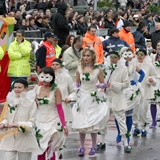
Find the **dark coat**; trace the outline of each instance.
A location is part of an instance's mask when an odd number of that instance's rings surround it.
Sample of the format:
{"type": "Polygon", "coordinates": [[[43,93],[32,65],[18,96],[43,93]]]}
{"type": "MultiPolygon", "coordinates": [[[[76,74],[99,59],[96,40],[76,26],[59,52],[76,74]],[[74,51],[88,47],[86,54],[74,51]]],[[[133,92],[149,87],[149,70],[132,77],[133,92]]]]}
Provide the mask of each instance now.
{"type": "Polygon", "coordinates": [[[0,0],[0,15],[8,14],[7,13],[7,8],[6,10],[5,0],[0,0]]]}
{"type": "Polygon", "coordinates": [[[143,34],[144,31],[141,30],[137,28],[137,29],[133,34],[135,42],[135,44],[136,48],[145,49],[146,51],[146,47],[145,38],[143,34]]]}
{"type": "Polygon", "coordinates": [[[157,42],[160,40],[160,30],[156,30],[158,31],[152,32],[151,34],[147,34],[146,33],[145,38],[150,39],[151,39],[152,44],[152,48],[155,49],[156,49],[157,42]]]}
{"type": "Polygon", "coordinates": [[[58,10],[57,11],[54,15],[53,19],[51,23],[53,24],[54,32],[55,36],[56,34],[57,36],[60,40],[59,41],[59,46],[62,47],[65,43],[65,41],[67,37],[69,34],[70,26],[69,26],[67,21],[65,17],[65,12],[68,6],[64,3],[60,3],[58,6],[58,10]]]}
{"type": "Polygon", "coordinates": [[[106,40],[105,40],[101,43],[103,43],[103,50],[105,51],[105,55],[108,56],[109,54],[109,52],[113,51],[117,51],[124,46],[129,47],[129,45],[125,42],[127,41],[121,40],[118,36],[117,38],[112,36],[111,36],[106,40]]]}

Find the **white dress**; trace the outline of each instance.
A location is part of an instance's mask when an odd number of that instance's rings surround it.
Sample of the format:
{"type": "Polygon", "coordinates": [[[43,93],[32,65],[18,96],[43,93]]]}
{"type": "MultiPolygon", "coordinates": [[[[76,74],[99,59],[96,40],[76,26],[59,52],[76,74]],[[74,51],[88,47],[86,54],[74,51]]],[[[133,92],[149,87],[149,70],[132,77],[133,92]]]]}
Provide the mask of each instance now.
{"type": "Polygon", "coordinates": [[[56,89],[50,92],[50,96],[49,97],[45,97],[45,101],[48,101],[48,104],[43,104],[43,100],[38,100],[41,97],[38,97],[38,96],[40,92],[41,86],[37,86],[33,89],[36,91],[37,96],[38,109],[37,111],[36,124],[38,128],[39,130],[40,128],[40,134],[44,136],[40,139],[40,151],[36,154],[43,154],[47,149],[47,157],[48,159],[52,157],[54,152],[58,150],[63,147],[65,140],[65,136],[63,131],[59,131],[61,130],[61,127],[60,118],[59,118],[55,103],[55,98],[54,93],[56,89]]]}
{"type": "Polygon", "coordinates": [[[89,76],[87,81],[86,78],[87,80],[86,76],[84,76],[83,72],[80,66],[78,67],[78,71],[80,75],[81,84],[79,93],[78,94],[78,99],[77,103],[73,106],[73,110],[72,108],[74,118],[72,124],[72,128],[80,132],[81,133],[96,133],[104,129],[107,123],[109,115],[108,106],[106,96],[103,92],[97,90],[96,86],[95,86],[98,81],[99,70],[98,68],[94,69],[92,73],[89,76]],[[92,92],[92,97],[91,95],[92,92]]]}
{"type": "MultiPolygon", "coordinates": [[[[67,73],[66,69],[62,68],[63,69],[58,69],[58,70],[55,75],[56,78],[55,79],[56,84],[57,84],[59,89],[60,89],[62,95],[62,99],[63,101],[67,98],[71,100],[71,101],[75,101],[77,100],[76,89],[75,82],[74,84],[72,77],[68,74],[70,73],[67,73]]],[[[67,122],[71,122],[73,119],[72,111],[71,107],[71,103],[62,102],[62,106],[64,110],[65,115],[65,119],[67,122]]]]}
{"type": "Polygon", "coordinates": [[[156,80],[156,84],[155,88],[156,96],[155,95],[156,98],[151,100],[152,105],[154,103],[160,103],[160,66],[159,62],[155,60],[156,58],[156,54],[152,54],[151,52],[150,58],[151,57],[153,65],[154,65],[156,73],[156,78],[155,76],[156,80]]]}

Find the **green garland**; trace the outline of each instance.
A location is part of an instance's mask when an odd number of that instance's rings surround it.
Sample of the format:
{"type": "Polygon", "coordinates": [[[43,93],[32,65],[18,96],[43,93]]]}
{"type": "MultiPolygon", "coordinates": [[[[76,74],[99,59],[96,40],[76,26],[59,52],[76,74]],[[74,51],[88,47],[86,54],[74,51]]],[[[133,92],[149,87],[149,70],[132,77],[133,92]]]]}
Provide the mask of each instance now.
{"type": "Polygon", "coordinates": [[[13,113],[11,112],[16,110],[14,109],[18,107],[18,105],[13,106],[13,107],[8,104],[9,109],[11,114],[13,113]]]}
{"type": "Polygon", "coordinates": [[[35,129],[35,134],[37,142],[40,148],[40,139],[43,138],[43,134],[42,136],[40,133],[41,130],[37,128],[37,126],[33,129],[35,129]]]}
{"type": "Polygon", "coordinates": [[[37,98],[38,102],[39,105],[46,104],[50,103],[48,102],[50,101],[46,98],[48,97],[43,97],[45,98],[37,98]]]}
{"type": "Polygon", "coordinates": [[[90,93],[91,97],[95,97],[95,99],[95,100],[92,101],[94,102],[96,100],[96,101],[99,105],[100,102],[106,102],[107,100],[107,99],[103,97],[101,100],[97,95],[97,92],[92,92],[94,93],[90,93]]]}
{"type": "Polygon", "coordinates": [[[129,138],[131,135],[129,131],[127,131],[126,135],[125,133],[126,138],[129,138]]]}
{"type": "Polygon", "coordinates": [[[83,73],[82,80],[89,81],[90,81],[89,75],[90,77],[90,73],[83,73]]]}
{"type": "Polygon", "coordinates": [[[130,101],[132,101],[135,97],[139,95],[140,90],[138,88],[137,92],[136,90],[134,95],[133,93],[130,98],[130,101]]]}
{"type": "Polygon", "coordinates": [[[23,132],[21,133],[26,133],[27,132],[26,128],[22,126],[18,126],[18,131],[23,132]]]}
{"type": "Polygon", "coordinates": [[[117,66],[117,64],[113,64],[111,63],[109,67],[109,71],[110,70],[113,72],[117,66]]]}
{"type": "Polygon", "coordinates": [[[158,89],[156,90],[154,90],[154,98],[149,100],[153,101],[156,101],[158,96],[159,98],[160,96],[160,90],[158,89]]]}
{"type": "Polygon", "coordinates": [[[157,60],[159,61],[155,62],[156,67],[160,67],[160,60],[157,60]]]}
{"type": "Polygon", "coordinates": [[[50,91],[52,91],[58,88],[58,85],[54,83],[50,88],[50,91]]]}
{"type": "Polygon", "coordinates": [[[63,127],[59,121],[57,124],[59,127],[58,131],[61,132],[63,132],[63,127]]]}

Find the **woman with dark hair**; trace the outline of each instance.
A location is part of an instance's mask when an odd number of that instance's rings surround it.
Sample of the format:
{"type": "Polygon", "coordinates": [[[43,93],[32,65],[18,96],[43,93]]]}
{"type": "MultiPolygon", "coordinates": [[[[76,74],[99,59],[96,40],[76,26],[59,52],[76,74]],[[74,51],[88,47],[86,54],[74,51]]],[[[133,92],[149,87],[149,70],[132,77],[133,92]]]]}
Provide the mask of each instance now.
{"type": "Polygon", "coordinates": [[[71,13],[68,18],[68,25],[70,26],[70,30],[77,30],[77,26],[78,28],[75,14],[71,13]]]}
{"type": "Polygon", "coordinates": [[[75,36],[71,34],[67,36],[65,43],[65,45],[71,46],[73,42],[75,36]]]}
{"type": "Polygon", "coordinates": [[[85,23],[84,22],[84,16],[83,15],[79,15],[77,19],[77,25],[78,25],[77,29],[77,33],[78,35],[82,35],[83,36],[86,32],[87,31],[87,27],[85,23]]]}
{"type": "Polygon", "coordinates": [[[62,97],[61,93],[59,89],[55,83],[55,76],[54,71],[52,68],[48,67],[43,67],[39,75],[39,81],[42,82],[42,86],[37,86],[33,89],[36,91],[37,96],[38,112],[37,110],[36,122],[37,126],[40,130],[40,134],[43,136],[39,141],[40,146],[40,150],[38,153],[38,160],[42,160],[49,159],[54,160],[55,158],[55,151],[58,151],[61,147],[62,149],[65,141],[65,135],[68,136],[68,130],[66,126],[66,123],[62,106],[62,97]]]}
{"type": "Polygon", "coordinates": [[[28,83],[25,79],[21,78],[19,78],[13,82],[13,88],[12,92],[9,92],[6,99],[7,99],[3,112],[3,115],[1,115],[0,129],[7,129],[6,133],[2,140],[0,144],[0,149],[4,151],[4,159],[7,160],[16,160],[17,155],[19,160],[31,160],[32,152],[36,152],[39,149],[35,134],[34,135],[35,129],[34,131],[35,126],[37,107],[35,102],[35,98],[36,98],[35,92],[31,91],[27,92],[28,88],[28,83]],[[9,135],[6,134],[9,133],[9,135]]]}
{"type": "Polygon", "coordinates": [[[56,83],[62,94],[62,96],[63,102],[62,102],[65,115],[65,119],[67,123],[67,125],[70,125],[72,123],[73,117],[71,107],[69,102],[76,101],[77,97],[76,94],[76,90],[75,83],[74,83],[72,78],[69,74],[68,70],[64,69],[65,63],[59,59],[56,58],[52,63],[52,68],[54,69],[55,73],[55,79],[56,83]]]}
{"type": "Polygon", "coordinates": [[[68,45],[64,45],[62,48],[61,52],[59,56],[59,59],[62,59],[63,57],[63,55],[64,51],[68,49],[70,47],[68,45]]]}

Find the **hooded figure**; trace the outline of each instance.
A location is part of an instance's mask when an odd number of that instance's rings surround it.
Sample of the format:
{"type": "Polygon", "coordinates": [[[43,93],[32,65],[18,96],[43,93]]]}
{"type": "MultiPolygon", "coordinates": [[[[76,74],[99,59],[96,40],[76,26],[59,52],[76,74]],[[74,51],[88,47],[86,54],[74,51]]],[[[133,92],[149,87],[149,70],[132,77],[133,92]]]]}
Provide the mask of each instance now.
{"type": "Polygon", "coordinates": [[[0,15],[4,15],[7,14],[6,4],[5,0],[0,0],[0,15]]]}
{"type": "Polygon", "coordinates": [[[61,3],[58,5],[58,9],[54,16],[52,21],[54,28],[54,32],[60,40],[59,41],[59,46],[62,47],[65,43],[65,41],[67,37],[69,34],[70,27],[69,26],[66,18],[65,15],[68,7],[66,3],[61,3]]]}

